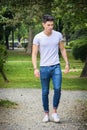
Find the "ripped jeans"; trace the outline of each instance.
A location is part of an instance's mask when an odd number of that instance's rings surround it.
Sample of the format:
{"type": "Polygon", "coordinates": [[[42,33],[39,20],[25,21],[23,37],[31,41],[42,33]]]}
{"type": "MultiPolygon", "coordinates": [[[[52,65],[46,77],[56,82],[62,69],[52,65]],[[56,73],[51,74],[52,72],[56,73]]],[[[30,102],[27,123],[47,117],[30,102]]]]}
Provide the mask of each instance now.
{"type": "Polygon", "coordinates": [[[43,107],[45,112],[49,112],[49,91],[50,79],[52,79],[53,87],[54,91],[53,102],[53,108],[56,109],[57,109],[59,104],[61,93],[61,88],[62,78],[62,74],[60,64],[56,64],[58,65],[48,66],[40,66],[40,77],[42,89],[42,99],[43,107]]]}

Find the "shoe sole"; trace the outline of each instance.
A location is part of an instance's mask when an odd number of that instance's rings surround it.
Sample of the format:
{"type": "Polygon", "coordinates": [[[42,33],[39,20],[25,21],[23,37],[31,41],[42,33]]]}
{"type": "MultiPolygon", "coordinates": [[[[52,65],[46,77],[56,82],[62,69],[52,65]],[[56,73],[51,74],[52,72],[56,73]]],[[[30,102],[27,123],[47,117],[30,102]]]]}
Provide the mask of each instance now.
{"type": "Polygon", "coordinates": [[[43,121],[43,123],[47,123],[51,120],[50,119],[47,121],[43,121]]]}
{"type": "Polygon", "coordinates": [[[52,117],[52,122],[59,123],[60,121],[61,120],[55,121],[52,117]]]}

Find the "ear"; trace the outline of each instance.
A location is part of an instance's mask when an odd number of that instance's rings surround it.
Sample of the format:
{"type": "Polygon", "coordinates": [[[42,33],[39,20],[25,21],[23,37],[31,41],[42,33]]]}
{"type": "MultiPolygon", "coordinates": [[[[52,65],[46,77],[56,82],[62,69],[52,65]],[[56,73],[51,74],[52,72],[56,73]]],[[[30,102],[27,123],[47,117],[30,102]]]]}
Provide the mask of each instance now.
{"type": "Polygon", "coordinates": [[[46,23],[42,23],[43,28],[45,24],[46,23]]]}

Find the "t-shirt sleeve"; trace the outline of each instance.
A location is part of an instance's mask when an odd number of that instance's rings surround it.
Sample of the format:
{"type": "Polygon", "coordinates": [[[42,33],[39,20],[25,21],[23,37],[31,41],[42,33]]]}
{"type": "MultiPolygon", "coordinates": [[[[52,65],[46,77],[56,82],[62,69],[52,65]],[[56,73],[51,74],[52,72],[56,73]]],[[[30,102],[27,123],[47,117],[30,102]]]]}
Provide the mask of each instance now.
{"type": "Polygon", "coordinates": [[[63,41],[64,41],[64,39],[62,33],[60,33],[60,42],[63,41]]]}
{"type": "Polygon", "coordinates": [[[33,40],[33,44],[38,45],[39,45],[39,39],[37,35],[36,35],[33,40]]]}

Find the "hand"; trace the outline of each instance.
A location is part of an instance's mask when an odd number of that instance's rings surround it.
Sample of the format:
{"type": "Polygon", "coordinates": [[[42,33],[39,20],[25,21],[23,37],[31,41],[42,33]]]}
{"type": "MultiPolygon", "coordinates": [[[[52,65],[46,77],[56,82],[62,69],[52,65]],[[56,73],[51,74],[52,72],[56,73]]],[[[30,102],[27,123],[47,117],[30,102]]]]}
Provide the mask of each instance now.
{"type": "Polygon", "coordinates": [[[68,73],[70,68],[69,64],[66,64],[64,73],[67,74],[68,73]]]}
{"type": "Polygon", "coordinates": [[[35,69],[34,72],[35,77],[39,78],[40,76],[39,70],[37,69],[35,69]]]}

